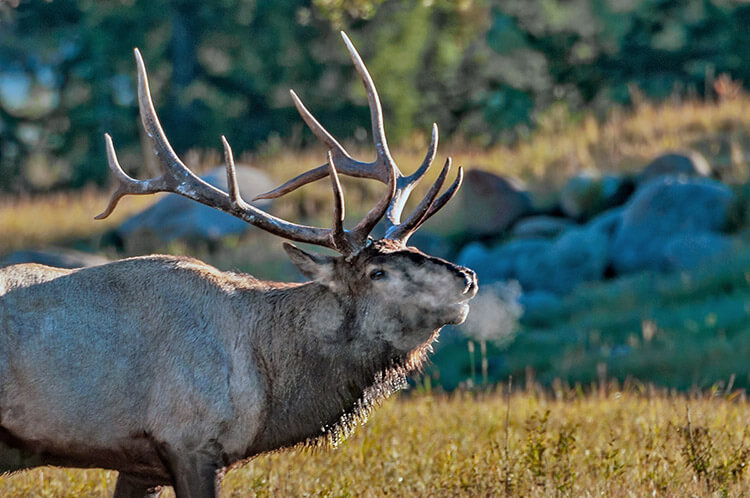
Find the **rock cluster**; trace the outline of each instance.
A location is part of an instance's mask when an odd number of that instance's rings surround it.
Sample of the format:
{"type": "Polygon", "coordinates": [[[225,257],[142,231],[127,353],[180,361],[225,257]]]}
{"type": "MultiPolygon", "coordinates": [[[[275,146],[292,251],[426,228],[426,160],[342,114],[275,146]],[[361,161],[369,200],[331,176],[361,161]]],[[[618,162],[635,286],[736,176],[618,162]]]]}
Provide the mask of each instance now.
{"type": "MultiPolygon", "coordinates": [[[[582,283],[642,271],[666,272],[690,268],[719,256],[731,248],[731,238],[724,232],[735,195],[730,187],[710,177],[708,162],[696,153],[670,153],[656,159],[638,176],[624,179],[587,172],[570,179],[560,193],[559,206],[547,213],[527,211],[516,217],[504,233],[496,232],[503,242],[488,246],[478,239],[465,245],[457,257],[457,262],[475,269],[482,283],[517,281],[522,289],[521,303],[532,313],[538,308],[551,306],[582,283]]],[[[486,219],[498,219],[493,213],[487,213],[486,219]]],[[[520,196],[520,192],[512,192],[514,200],[520,196]]]]}

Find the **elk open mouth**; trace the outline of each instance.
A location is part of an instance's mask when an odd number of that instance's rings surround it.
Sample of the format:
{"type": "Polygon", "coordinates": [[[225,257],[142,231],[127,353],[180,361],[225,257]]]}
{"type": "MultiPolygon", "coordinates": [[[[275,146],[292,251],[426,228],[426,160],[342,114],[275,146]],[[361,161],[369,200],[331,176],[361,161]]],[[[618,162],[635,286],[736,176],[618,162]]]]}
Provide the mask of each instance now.
{"type": "Polygon", "coordinates": [[[452,325],[459,325],[463,323],[466,319],[468,315],[470,307],[467,301],[455,304],[452,308],[455,309],[454,316],[448,323],[452,325]]]}
{"type": "Polygon", "coordinates": [[[475,293],[472,293],[471,295],[447,307],[448,316],[447,320],[447,324],[454,325],[461,325],[466,319],[470,309],[469,301],[473,298],[475,293]]]}

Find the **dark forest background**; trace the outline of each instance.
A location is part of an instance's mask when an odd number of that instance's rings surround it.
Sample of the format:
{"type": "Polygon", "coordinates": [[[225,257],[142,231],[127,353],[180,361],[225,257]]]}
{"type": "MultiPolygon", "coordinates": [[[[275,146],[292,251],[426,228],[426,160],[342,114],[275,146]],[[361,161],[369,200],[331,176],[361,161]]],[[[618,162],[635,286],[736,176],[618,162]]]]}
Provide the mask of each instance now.
{"type": "Polygon", "coordinates": [[[750,4],[725,0],[516,0],[404,1],[364,0],[223,0],[212,2],[197,0],[0,0],[0,191],[17,192],[67,188],[106,182],[107,173],[102,134],[111,133],[130,170],[141,167],[132,47],[139,47],[145,56],[159,113],[177,152],[218,146],[218,137],[225,133],[237,151],[261,151],[282,147],[303,147],[313,139],[298,117],[287,91],[293,87],[335,135],[354,142],[365,142],[368,111],[361,87],[337,31],[346,30],[364,57],[381,94],[393,143],[426,135],[433,120],[441,125],[441,136],[480,146],[523,139],[537,125],[539,117],[552,107],[573,117],[581,111],[604,113],[614,105],[630,105],[641,95],[657,100],[691,93],[709,98],[715,75],[726,74],[739,81],[750,82],[750,4]]]}

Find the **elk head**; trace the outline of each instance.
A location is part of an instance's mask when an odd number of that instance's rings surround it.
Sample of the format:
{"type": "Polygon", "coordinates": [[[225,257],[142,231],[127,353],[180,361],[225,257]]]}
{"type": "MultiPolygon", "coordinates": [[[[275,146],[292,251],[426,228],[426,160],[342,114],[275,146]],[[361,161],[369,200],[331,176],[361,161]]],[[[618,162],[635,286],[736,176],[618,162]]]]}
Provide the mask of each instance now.
{"type": "Polygon", "coordinates": [[[428,340],[433,331],[448,323],[462,323],[468,311],[468,301],[478,292],[474,271],[425,254],[406,245],[410,236],[454,196],[461,184],[463,173],[460,167],[454,182],[439,196],[451,167],[451,158],[447,159],[435,182],[412,213],[402,222],[401,215],[410,194],[429,168],[436,154],[438,139],[437,126],[433,124],[431,142],[423,162],[412,175],[403,175],[391,156],[386,139],[380,100],[369,73],[349,38],[342,32],[344,41],[367,91],[376,156],[373,162],[355,160],[305,107],[292,90],[291,95],[300,114],[313,133],[329,148],[327,162],[292,179],[281,186],[254,199],[277,198],[302,186],[329,176],[334,198],[333,222],[331,228],[321,228],[293,223],[275,217],[251,205],[242,199],[237,183],[233,153],[226,139],[222,136],[229,192],[224,192],[204,182],[189,170],[172,149],[158,120],[150,94],[145,66],[139,51],[135,50],[138,72],[138,100],[143,125],[151,142],[163,173],[160,177],[139,181],[129,177],[119,165],[111,137],[105,134],[108,162],[119,183],[106,209],[97,219],[107,218],[123,195],[173,192],[233,215],[269,232],[290,240],[318,245],[339,252],[338,257],[309,253],[289,244],[284,246],[291,259],[305,276],[333,292],[341,301],[356,300],[364,311],[361,315],[379,323],[381,337],[398,350],[406,352],[428,340]],[[386,185],[386,192],[373,208],[351,229],[344,228],[344,200],[338,174],[378,180],[386,185]],[[374,241],[369,234],[381,219],[385,221],[385,237],[374,241]]]}

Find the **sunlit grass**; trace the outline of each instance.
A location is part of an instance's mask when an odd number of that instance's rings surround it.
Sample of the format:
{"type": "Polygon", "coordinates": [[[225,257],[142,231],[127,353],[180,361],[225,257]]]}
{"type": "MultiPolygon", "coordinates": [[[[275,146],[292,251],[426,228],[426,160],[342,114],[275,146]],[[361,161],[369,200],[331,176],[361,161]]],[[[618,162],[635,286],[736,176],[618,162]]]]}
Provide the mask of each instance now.
{"type": "Polygon", "coordinates": [[[692,148],[704,153],[713,167],[722,172],[723,176],[746,180],[748,158],[745,152],[750,145],[750,94],[741,94],[736,99],[711,102],[696,100],[672,100],[661,103],[644,101],[631,111],[614,108],[604,120],[597,120],[593,115],[571,116],[564,107],[553,108],[540,118],[540,127],[526,139],[513,146],[500,146],[485,150],[472,149],[456,151],[455,155],[465,164],[478,164],[497,172],[519,176],[527,180],[558,183],[576,171],[590,169],[605,172],[636,172],[654,157],[670,150],[692,148]]]}
{"type": "MultiPolygon", "coordinates": [[[[300,449],[261,456],[228,473],[223,485],[225,496],[485,496],[506,494],[513,496],[675,496],[740,495],[750,484],[745,468],[750,451],[747,429],[750,418],[750,407],[739,393],[709,392],[695,396],[673,395],[634,383],[623,390],[611,384],[588,396],[575,389],[561,389],[542,397],[533,390],[515,394],[508,400],[502,393],[439,395],[419,394],[389,401],[374,413],[369,423],[335,450],[319,451],[300,449]]],[[[0,496],[103,496],[113,491],[115,472],[43,468],[0,479],[0,496]]]]}
{"type": "Polygon", "coordinates": [[[99,221],[94,220],[94,216],[103,211],[109,199],[109,193],[88,189],[75,192],[28,196],[0,196],[0,255],[19,249],[54,244],[63,244],[67,241],[72,241],[94,237],[111,228],[153,201],[153,199],[138,197],[124,201],[108,219],[99,221]]]}

